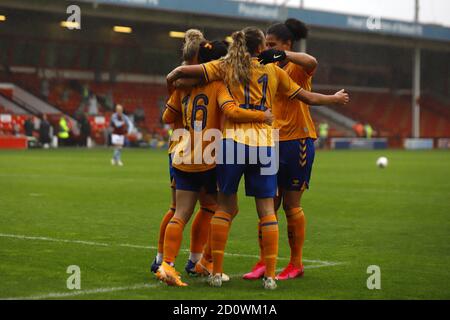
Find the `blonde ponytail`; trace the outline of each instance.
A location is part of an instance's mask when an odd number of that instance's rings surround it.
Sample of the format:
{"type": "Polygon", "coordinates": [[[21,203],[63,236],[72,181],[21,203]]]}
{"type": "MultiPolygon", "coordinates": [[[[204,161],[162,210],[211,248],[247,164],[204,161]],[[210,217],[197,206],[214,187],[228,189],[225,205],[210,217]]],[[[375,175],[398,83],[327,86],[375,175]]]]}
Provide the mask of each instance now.
{"type": "Polygon", "coordinates": [[[201,42],[206,40],[205,39],[202,33],[202,32],[196,29],[190,29],[186,31],[184,39],[184,43],[182,49],[182,57],[183,61],[192,61],[196,56],[201,42]]]}
{"type": "Polygon", "coordinates": [[[250,79],[251,55],[248,51],[245,37],[245,33],[242,31],[237,31],[232,34],[232,42],[228,50],[228,54],[224,58],[222,62],[222,70],[224,74],[224,79],[227,84],[231,86],[236,85],[249,83],[250,79]]]}
{"type": "Polygon", "coordinates": [[[251,69],[256,66],[252,63],[252,55],[255,55],[260,47],[264,45],[264,33],[259,29],[255,27],[248,27],[240,31],[238,31],[232,34],[232,39],[233,41],[228,50],[228,54],[222,61],[221,69],[223,73],[223,78],[227,84],[231,86],[236,85],[245,85],[250,82],[251,74],[251,69]]]}

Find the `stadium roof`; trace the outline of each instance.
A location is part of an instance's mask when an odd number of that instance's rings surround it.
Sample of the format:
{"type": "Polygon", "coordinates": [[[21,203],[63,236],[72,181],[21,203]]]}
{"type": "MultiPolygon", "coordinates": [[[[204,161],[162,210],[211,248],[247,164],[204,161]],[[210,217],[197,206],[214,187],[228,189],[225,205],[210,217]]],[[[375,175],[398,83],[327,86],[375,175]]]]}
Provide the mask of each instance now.
{"type": "Polygon", "coordinates": [[[237,18],[243,18],[255,20],[270,21],[280,21],[289,17],[298,18],[313,26],[362,32],[383,34],[395,36],[439,41],[450,42],[450,28],[438,25],[418,24],[409,22],[357,15],[350,15],[321,11],[244,2],[224,0],[193,0],[189,1],[183,0],[80,0],[86,2],[141,7],[152,9],[210,15],[237,18]]]}

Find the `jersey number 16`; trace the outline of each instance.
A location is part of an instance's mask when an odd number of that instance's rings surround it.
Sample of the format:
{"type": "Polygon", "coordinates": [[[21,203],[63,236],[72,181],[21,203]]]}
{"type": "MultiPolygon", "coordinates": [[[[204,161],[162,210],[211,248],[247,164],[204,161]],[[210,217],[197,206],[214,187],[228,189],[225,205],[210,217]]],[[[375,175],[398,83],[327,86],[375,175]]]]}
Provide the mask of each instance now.
{"type": "Polygon", "coordinates": [[[197,130],[201,131],[205,129],[207,121],[207,108],[209,101],[208,97],[204,94],[200,94],[195,96],[193,100],[190,121],[189,121],[187,116],[190,97],[190,95],[185,96],[182,101],[183,106],[184,122],[185,128],[189,130],[197,130]],[[201,126],[199,129],[196,125],[197,119],[197,113],[202,111],[201,126]]]}

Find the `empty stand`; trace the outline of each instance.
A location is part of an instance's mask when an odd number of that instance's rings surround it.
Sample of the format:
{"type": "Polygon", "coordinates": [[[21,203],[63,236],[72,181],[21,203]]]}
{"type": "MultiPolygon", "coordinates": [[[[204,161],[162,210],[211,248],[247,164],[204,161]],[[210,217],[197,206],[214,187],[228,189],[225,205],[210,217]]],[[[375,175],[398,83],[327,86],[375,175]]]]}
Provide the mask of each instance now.
{"type": "MultiPolygon", "coordinates": [[[[23,74],[14,74],[9,80],[16,83],[30,91],[37,96],[47,100],[50,104],[55,106],[65,113],[74,116],[78,110],[88,111],[87,102],[83,103],[82,94],[82,87],[85,86],[98,97],[99,115],[108,118],[114,110],[106,108],[106,100],[108,95],[112,95],[113,103],[123,105],[126,113],[131,116],[138,108],[144,109],[144,120],[135,124],[146,132],[154,133],[161,132],[161,110],[167,97],[167,93],[165,85],[152,84],[148,83],[120,82],[113,83],[78,80],[64,80],[52,79],[48,80],[48,97],[43,97],[41,88],[42,82],[35,73],[23,74]]],[[[385,89],[377,92],[365,92],[357,90],[353,92],[350,90],[351,98],[349,105],[342,107],[330,107],[334,110],[358,122],[371,124],[376,131],[378,136],[403,138],[411,136],[411,96],[407,94],[394,94],[385,89]]],[[[450,107],[448,103],[429,95],[424,95],[421,100],[421,136],[434,138],[441,137],[450,137],[450,107]]],[[[323,121],[327,121],[330,125],[330,136],[349,136],[351,132],[331,120],[316,112],[312,111],[313,116],[316,126],[323,121]]],[[[96,124],[93,127],[95,132],[102,132],[104,128],[96,124]]],[[[107,120],[105,126],[109,125],[107,120]]]]}
{"type": "Polygon", "coordinates": [[[98,97],[99,115],[103,115],[113,111],[106,108],[105,101],[107,95],[111,92],[114,103],[123,105],[125,112],[129,115],[133,114],[138,107],[143,108],[145,114],[143,123],[137,123],[138,126],[147,131],[152,132],[157,131],[161,126],[160,118],[161,114],[160,108],[164,106],[165,100],[167,96],[167,91],[165,86],[161,85],[142,83],[121,82],[115,83],[88,81],[62,80],[52,79],[48,80],[48,96],[43,96],[41,88],[42,83],[36,74],[14,74],[9,81],[14,82],[41,98],[47,100],[50,104],[55,106],[63,112],[73,117],[78,110],[88,112],[88,104],[82,102],[82,87],[86,85],[90,91],[98,97]]]}
{"type": "MultiPolygon", "coordinates": [[[[378,131],[379,135],[389,137],[393,136],[406,137],[411,136],[411,124],[412,120],[411,103],[411,95],[399,95],[388,93],[351,92],[351,101],[346,107],[331,107],[336,111],[342,113],[358,122],[365,123],[369,123],[378,131]]],[[[421,136],[433,138],[450,136],[450,107],[432,98],[427,97],[421,100],[421,114],[420,118],[421,126],[421,136]]]]}

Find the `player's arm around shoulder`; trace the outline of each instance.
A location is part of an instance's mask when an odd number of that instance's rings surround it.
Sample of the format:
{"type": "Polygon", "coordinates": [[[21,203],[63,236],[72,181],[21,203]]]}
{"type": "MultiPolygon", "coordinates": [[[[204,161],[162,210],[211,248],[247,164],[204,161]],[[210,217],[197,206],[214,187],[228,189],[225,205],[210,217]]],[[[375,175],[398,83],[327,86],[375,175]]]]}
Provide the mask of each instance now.
{"type": "Polygon", "coordinates": [[[209,62],[205,64],[189,65],[185,65],[179,66],[173,70],[167,75],[166,79],[168,86],[173,85],[178,79],[187,78],[191,78],[205,80],[203,81],[208,82],[221,79],[221,71],[220,60],[215,60],[209,62]]]}
{"type": "Polygon", "coordinates": [[[194,87],[198,86],[202,86],[206,84],[205,80],[204,79],[190,78],[180,78],[173,83],[174,88],[179,89],[191,89],[194,87]]]}
{"type": "Polygon", "coordinates": [[[307,75],[311,77],[314,73],[318,66],[318,62],[316,58],[308,54],[300,52],[289,51],[285,51],[287,60],[300,67],[304,70],[307,75]]]}
{"type": "Polygon", "coordinates": [[[201,79],[205,76],[204,73],[204,69],[203,65],[183,65],[178,67],[177,67],[173,70],[167,75],[166,80],[168,85],[173,85],[178,79],[185,78],[194,78],[201,79]]]}
{"type": "Polygon", "coordinates": [[[293,99],[297,96],[299,92],[304,91],[302,87],[293,79],[291,77],[285,70],[274,64],[272,64],[273,71],[277,80],[277,93],[289,97],[289,99],[293,99]]]}
{"type": "MultiPolygon", "coordinates": [[[[344,89],[337,92],[333,95],[326,95],[308,91],[298,85],[289,75],[286,71],[278,67],[276,69],[279,85],[278,91],[286,95],[291,99],[297,99],[309,105],[346,105],[349,101],[349,96],[344,89]]],[[[313,57],[305,54],[298,53],[294,53],[290,56],[298,59],[303,59],[309,62],[309,66],[310,70],[317,63],[313,57]]]]}
{"type": "Polygon", "coordinates": [[[240,108],[236,103],[233,97],[226,86],[222,81],[215,81],[216,85],[217,99],[218,105],[221,110],[225,116],[234,122],[238,123],[253,122],[262,122],[266,123],[270,125],[273,121],[273,116],[270,110],[262,111],[252,110],[240,108]]]}

